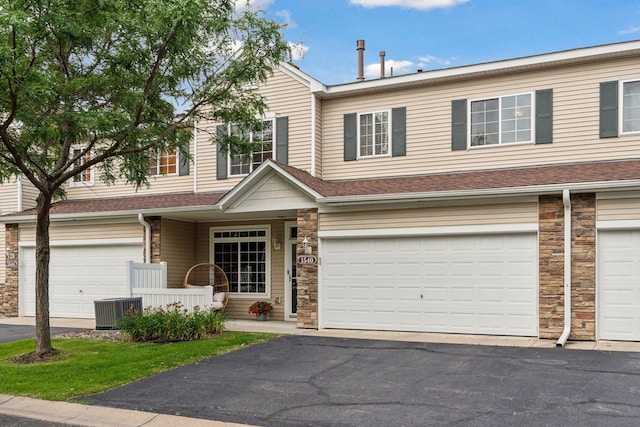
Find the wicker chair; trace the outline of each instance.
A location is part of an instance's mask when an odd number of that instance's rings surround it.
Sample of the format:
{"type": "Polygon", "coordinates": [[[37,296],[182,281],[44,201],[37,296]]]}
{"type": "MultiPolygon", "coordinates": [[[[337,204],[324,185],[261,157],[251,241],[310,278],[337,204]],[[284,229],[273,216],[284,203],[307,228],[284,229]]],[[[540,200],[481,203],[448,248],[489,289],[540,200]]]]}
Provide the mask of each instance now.
{"type": "Polygon", "coordinates": [[[212,286],[214,294],[214,310],[222,310],[226,308],[229,298],[229,284],[227,276],[223,270],[218,265],[207,263],[200,263],[191,267],[186,274],[183,284],[183,288],[198,286],[212,286]],[[222,303],[221,307],[216,302],[222,303]],[[219,296],[215,297],[217,293],[219,296]]]}

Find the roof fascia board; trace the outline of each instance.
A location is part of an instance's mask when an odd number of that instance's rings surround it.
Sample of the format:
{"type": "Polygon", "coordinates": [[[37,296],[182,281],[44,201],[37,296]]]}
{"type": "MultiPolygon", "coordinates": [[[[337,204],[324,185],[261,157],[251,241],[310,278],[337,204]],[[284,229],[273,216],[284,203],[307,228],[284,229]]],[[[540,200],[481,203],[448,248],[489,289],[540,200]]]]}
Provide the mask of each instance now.
{"type": "Polygon", "coordinates": [[[460,78],[477,74],[484,74],[502,72],[508,70],[536,66],[541,67],[565,62],[570,63],[577,60],[587,60],[605,55],[622,57],[640,49],[640,40],[635,41],[582,48],[505,60],[451,68],[409,74],[390,78],[365,81],[331,86],[327,87],[325,92],[319,96],[327,98],[335,96],[346,96],[352,93],[364,92],[389,88],[396,86],[407,86],[441,80],[460,78]]]}
{"type": "MultiPolygon", "coordinates": [[[[135,216],[137,222],[137,215],[142,212],[144,215],[165,216],[168,214],[193,213],[204,212],[209,211],[213,214],[221,209],[216,205],[201,205],[203,206],[171,208],[147,209],[122,210],[116,211],[102,211],[94,212],[72,213],[50,214],[51,222],[62,221],[105,218],[116,219],[120,219],[128,217],[135,216]]],[[[0,223],[19,223],[32,222],[36,220],[36,215],[18,215],[14,216],[0,217],[0,223]]]]}
{"type": "Polygon", "coordinates": [[[279,65],[279,69],[284,73],[295,80],[309,88],[311,92],[321,92],[326,91],[326,86],[319,81],[315,79],[309,75],[305,73],[296,67],[284,62],[279,65]]]}

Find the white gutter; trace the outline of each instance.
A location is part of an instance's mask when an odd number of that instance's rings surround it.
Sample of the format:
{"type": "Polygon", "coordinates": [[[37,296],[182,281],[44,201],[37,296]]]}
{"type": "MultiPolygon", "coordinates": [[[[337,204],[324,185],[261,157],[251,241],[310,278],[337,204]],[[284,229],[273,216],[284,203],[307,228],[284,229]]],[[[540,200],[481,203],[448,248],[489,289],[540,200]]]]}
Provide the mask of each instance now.
{"type": "Polygon", "coordinates": [[[564,329],[556,344],[559,348],[564,346],[571,332],[571,280],[572,276],[571,267],[571,240],[572,236],[571,229],[571,208],[570,193],[569,189],[564,189],[563,192],[564,218],[564,329]]]}
{"type": "Polygon", "coordinates": [[[145,221],[142,213],[138,213],[138,221],[144,226],[145,230],[145,263],[151,263],[151,227],[149,223],[145,221]]]}
{"type": "Polygon", "coordinates": [[[310,93],[311,99],[311,163],[310,174],[315,177],[316,175],[316,97],[314,93],[310,93]]]}

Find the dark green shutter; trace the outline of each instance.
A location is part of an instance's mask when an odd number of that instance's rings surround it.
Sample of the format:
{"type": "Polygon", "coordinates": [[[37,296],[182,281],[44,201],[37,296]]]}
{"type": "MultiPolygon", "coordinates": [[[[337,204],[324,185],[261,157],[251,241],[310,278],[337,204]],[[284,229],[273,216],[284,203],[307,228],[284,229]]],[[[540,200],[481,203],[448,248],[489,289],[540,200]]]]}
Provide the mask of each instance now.
{"type": "Polygon", "coordinates": [[[392,108],[392,156],[406,156],[406,107],[392,108]]]}
{"type": "Polygon", "coordinates": [[[179,165],[178,170],[179,176],[184,176],[189,175],[189,165],[190,161],[189,156],[190,144],[188,141],[179,151],[178,159],[179,161],[179,165]]]}
{"type": "Polygon", "coordinates": [[[280,117],[276,119],[276,160],[281,163],[288,164],[288,117],[280,117]]]}
{"type": "Polygon", "coordinates": [[[452,121],[451,148],[453,151],[460,150],[467,150],[467,99],[452,100],[452,121]]]}
{"type": "Polygon", "coordinates": [[[357,159],[357,113],[344,114],[344,161],[350,161],[357,159]]]}
{"type": "Polygon", "coordinates": [[[553,135],[553,92],[551,88],[546,90],[537,90],[535,96],[536,96],[535,105],[536,110],[535,135],[535,144],[541,144],[552,143],[553,135]]]}
{"type": "Polygon", "coordinates": [[[618,82],[615,81],[600,83],[600,138],[618,137],[618,82]]]}
{"type": "Polygon", "coordinates": [[[216,166],[217,166],[216,175],[217,179],[220,180],[227,179],[227,151],[222,149],[223,145],[222,141],[227,134],[228,130],[227,125],[220,125],[216,127],[217,143],[216,166]]]}

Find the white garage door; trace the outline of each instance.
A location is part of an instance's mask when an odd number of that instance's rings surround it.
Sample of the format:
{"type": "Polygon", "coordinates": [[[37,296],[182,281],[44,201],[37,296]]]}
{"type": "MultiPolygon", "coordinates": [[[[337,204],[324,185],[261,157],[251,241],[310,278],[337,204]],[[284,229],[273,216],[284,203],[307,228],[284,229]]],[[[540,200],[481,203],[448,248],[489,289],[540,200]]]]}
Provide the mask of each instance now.
{"type": "Polygon", "coordinates": [[[429,237],[382,238],[322,240],[322,326],[329,328],[342,328],[533,336],[537,336],[537,240],[535,233],[521,234],[429,237]]]}
{"type": "MultiPolygon", "coordinates": [[[[95,318],[94,300],[114,297],[129,296],[126,261],[142,262],[143,250],[141,244],[127,245],[110,245],[51,247],[50,278],[49,292],[50,298],[50,316],[55,317],[95,318]]],[[[35,248],[24,247],[21,252],[20,258],[21,314],[27,316],[35,316],[35,248]]]]}
{"type": "Polygon", "coordinates": [[[599,339],[623,340],[640,341],[640,231],[603,231],[598,233],[598,321],[597,325],[599,339]]]}

